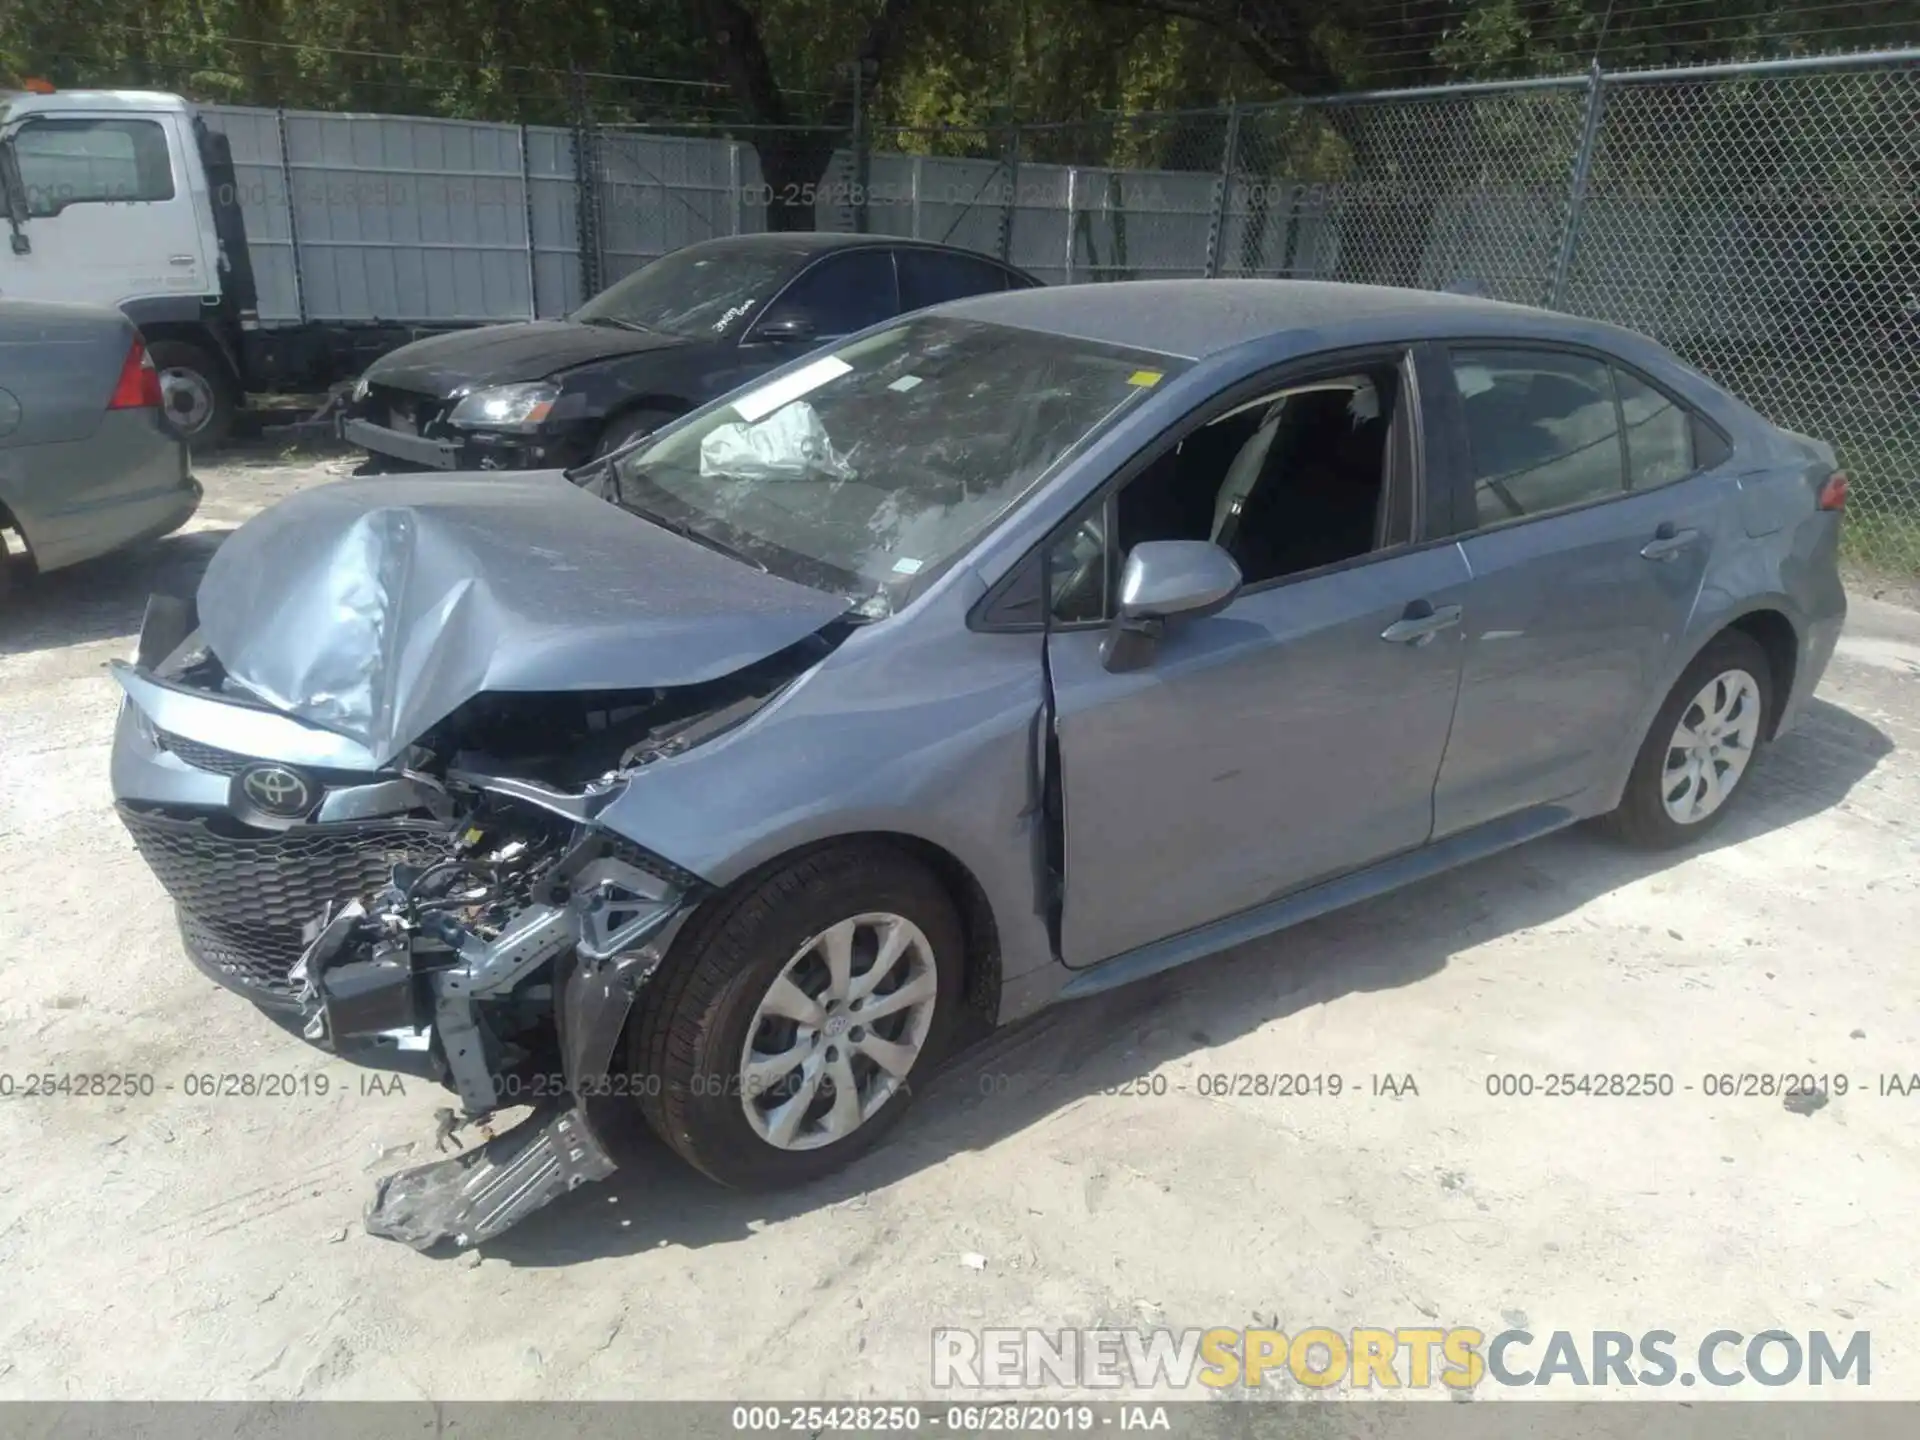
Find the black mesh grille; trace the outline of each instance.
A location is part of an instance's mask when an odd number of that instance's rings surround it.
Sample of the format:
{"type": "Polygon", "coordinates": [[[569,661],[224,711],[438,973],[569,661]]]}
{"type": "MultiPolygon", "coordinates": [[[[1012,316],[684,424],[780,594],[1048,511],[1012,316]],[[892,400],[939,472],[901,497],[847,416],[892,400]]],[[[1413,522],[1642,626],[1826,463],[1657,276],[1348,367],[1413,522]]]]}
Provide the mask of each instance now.
{"type": "Polygon", "coordinates": [[[216,978],[237,989],[286,997],[287,974],[304,947],[301,930],[329,905],[370,894],[386,884],[395,863],[429,864],[448,855],[452,837],[445,827],[433,821],[390,820],[299,826],[286,831],[236,834],[213,828],[205,817],[182,818],[120,804],[117,808],[138,849],[178,907],[183,935],[195,959],[216,978]]]}
{"type": "Polygon", "coordinates": [[[160,747],[176,756],[190,766],[216,774],[231,776],[255,761],[249,757],[226,751],[164,730],[156,730],[155,735],[160,747]]]}

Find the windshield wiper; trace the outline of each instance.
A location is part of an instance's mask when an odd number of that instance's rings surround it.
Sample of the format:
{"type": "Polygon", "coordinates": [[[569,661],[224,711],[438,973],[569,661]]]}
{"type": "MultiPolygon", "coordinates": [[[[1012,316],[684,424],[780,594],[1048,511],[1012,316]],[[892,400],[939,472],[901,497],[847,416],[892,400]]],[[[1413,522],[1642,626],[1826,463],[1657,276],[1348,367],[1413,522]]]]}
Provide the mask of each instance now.
{"type": "Polygon", "coordinates": [[[597,316],[579,320],[577,323],[644,333],[647,329],[642,325],[608,316],[597,316]]]}
{"type": "Polygon", "coordinates": [[[739,548],[695,529],[683,521],[677,521],[626,500],[623,506],[647,521],[732,559],[766,573],[771,573],[767,565],[739,548]]]}

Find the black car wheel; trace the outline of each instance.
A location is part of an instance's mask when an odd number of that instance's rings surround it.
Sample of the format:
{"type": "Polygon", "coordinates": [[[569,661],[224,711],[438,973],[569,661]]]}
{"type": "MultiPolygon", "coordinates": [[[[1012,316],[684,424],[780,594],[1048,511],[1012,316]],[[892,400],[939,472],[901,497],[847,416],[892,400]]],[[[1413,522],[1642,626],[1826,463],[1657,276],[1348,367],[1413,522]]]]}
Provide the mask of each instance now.
{"type": "Polygon", "coordinates": [[[883,842],[827,847],[777,865],[696,913],[646,990],[629,1033],[629,1059],[643,1115],[664,1141],[707,1176],[732,1187],[772,1188],[804,1183],[841,1167],[874,1145],[906,1110],[913,1082],[929,1075],[950,1041],[960,1005],[963,929],[944,887],[912,858],[883,842]]]}
{"type": "Polygon", "coordinates": [[[674,412],[658,409],[643,409],[624,413],[611,419],[604,428],[596,444],[592,458],[600,458],[652,432],[676,417],[674,412]]]}
{"type": "Polygon", "coordinates": [[[197,450],[213,450],[225,442],[232,429],[240,398],[224,366],[206,348],[184,341],[160,339],[149,345],[149,352],[160,377],[164,420],[169,430],[197,450]]]}
{"type": "Polygon", "coordinates": [[[1684,671],[1654,719],[1636,759],[1619,807],[1604,819],[1606,827],[1622,839],[1645,848],[1667,848],[1689,842],[1720,823],[1750,771],[1775,714],[1772,670],[1763,648],[1747,634],[1729,630],[1713,639],[1684,671]]]}

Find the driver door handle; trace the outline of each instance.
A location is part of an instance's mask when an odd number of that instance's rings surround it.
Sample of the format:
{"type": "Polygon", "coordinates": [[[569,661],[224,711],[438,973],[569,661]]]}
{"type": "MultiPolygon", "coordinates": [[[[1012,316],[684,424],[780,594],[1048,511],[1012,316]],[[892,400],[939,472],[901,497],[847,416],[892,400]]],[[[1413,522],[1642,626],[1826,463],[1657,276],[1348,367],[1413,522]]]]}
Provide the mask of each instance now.
{"type": "Polygon", "coordinates": [[[1651,541],[1641,548],[1640,555],[1650,560],[1663,561],[1674,559],[1698,542],[1699,532],[1694,529],[1677,530],[1669,521],[1660,525],[1651,541]]]}
{"type": "Polygon", "coordinates": [[[1440,631],[1459,625],[1463,609],[1458,603],[1435,607],[1428,602],[1421,600],[1412,602],[1407,606],[1402,618],[1385,628],[1379,637],[1385,641],[1417,646],[1427,643],[1440,631]]]}

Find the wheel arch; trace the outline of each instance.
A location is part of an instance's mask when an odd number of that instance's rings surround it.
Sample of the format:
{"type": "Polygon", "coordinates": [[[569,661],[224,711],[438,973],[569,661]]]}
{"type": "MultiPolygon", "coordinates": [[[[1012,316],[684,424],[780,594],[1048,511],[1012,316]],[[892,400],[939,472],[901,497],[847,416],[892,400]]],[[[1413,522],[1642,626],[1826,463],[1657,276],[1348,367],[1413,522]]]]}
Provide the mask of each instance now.
{"type": "Polygon", "coordinates": [[[1676,649],[1659,686],[1653,687],[1637,724],[1628,732],[1595,813],[1608,813],[1620,803],[1635,761],[1649,729],[1678,680],[1708,646],[1729,631],[1739,631],[1758,643],[1769,660],[1774,701],[1764,737],[1771,741],[1785,711],[1798,668],[1802,629],[1792,616],[1790,602],[1779,596],[1762,596],[1734,612],[1715,616],[1712,625],[1698,628],[1676,649]]]}
{"type": "Polygon", "coordinates": [[[826,850],[874,845],[886,846],[900,852],[928,871],[953,903],[962,928],[965,949],[960,986],[966,1007],[990,1024],[997,1020],[1002,977],[999,929],[988,893],[971,868],[948,848],[923,837],[896,830],[868,829],[845,832],[809,840],[767,857],[704,897],[701,908],[721,904],[751,888],[769,873],[826,850]]]}
{"type": "Polygon", "coordinates": [[[136,321],[143,339],[149,346],[156,342],[172,342],[190,345],[205,352],[221,367],[222,376],[236,394],[243,393],[244,389],[235,357],[230,353],[224,340],[214,329],[196,322],[160,320],[143,323],[136,321]]]}
{"type": "Polygon", "coordinates": [[[1774,700],[1763,737],[1769,741],[1774,738],[1796,679],[1801,639],[1799,630],[1780,608],[1762,607],[1745,612],[1722,627],[1695,651],[1696,655],[1721,634],[1735,630],[1745,633],[1760,645],[1768,660],[1774,700]]]}

